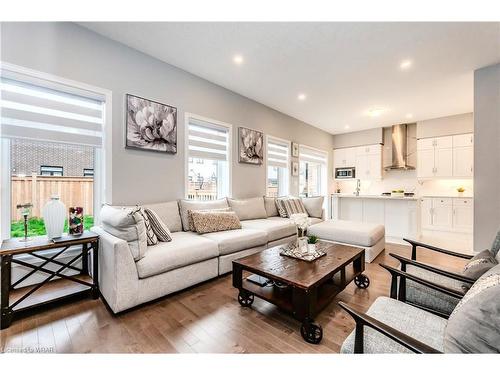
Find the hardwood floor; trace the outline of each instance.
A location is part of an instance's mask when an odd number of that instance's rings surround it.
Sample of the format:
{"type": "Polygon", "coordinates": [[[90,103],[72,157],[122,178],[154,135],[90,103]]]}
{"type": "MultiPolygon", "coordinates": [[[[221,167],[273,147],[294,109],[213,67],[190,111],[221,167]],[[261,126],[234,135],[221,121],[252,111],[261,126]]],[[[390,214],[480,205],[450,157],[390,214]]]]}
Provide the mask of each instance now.
{"type": "MultiPolygon", "coordinates": [[[[321,345],[312,345],[304,342],[299,334],[300,323],[268,303],[256,298],[252,308],[242,308],[238,303],[236,290],[232,287],[230,275],[219,278],[115,316],[107,309],[101,300],[84,300],[54,308],[14,322],[9,328],[0,331],[0,350],[4,352],[24,352],[93,353],[338,353],[343,341],[354,327],[354,321],[335,303],[340,300],[351,304],[364,312],[378,296],[388,296],[390,275],[377,264],[384,263],[395,266],[399,263],[387,254],[391,252],[409,256],[411,248],[399,245],[388,244],[385,251],[372,263],[367,265],[366,273],[371,279],[370,288],[363,290],[359,289],[352,283],[329,304],[316,319],[325,330],[321,345]]],[[[420,249],[418,260],[454,270],[460,269],[464,262],[447,256],[420,249]]]]}

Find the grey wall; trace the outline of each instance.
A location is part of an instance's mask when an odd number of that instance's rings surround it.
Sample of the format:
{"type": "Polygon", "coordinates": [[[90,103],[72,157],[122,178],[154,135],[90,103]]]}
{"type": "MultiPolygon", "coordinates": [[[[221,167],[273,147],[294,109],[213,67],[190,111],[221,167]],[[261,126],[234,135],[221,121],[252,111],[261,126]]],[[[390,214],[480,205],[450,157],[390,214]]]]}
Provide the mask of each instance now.
{"type": "Polygon", "coordinates": [[[359,146],[383,143],[383,137],[382,128],[375,128],[361,131],[345,133],[336,135],[333,138],[333,148],[337,149],[338,148],[354,147],[359,146]]]}
{"type": "Polygon", "coordinates": [[[474,132],[474,122],[472,113],[464,113],[466,114],[461,114],[426,120],[417,122],[417,139],[435,137],[459,134],[470,133],[474,132]]]}
{"type": "MultiPolygon", "coordinates": [[[[176,199],[184,196],[184,111],[233,124],[233,197],[244,197],[265,194],[265,167],[240,164],[235,159],[237,143],[237,127],[242,126],[259,130],[274,136],[329,151],[330,157],[329,172],[331,168],[333,136],[323,131],[158,60],[103,37],[75,24],[65,23],[2,23],[1,38],[1,59],[6,62],[27,67],[111,90],[113,97],[113,121],[112,190],[113,204],[131,204],[176,199]],[[129,93],[178,107],[178,154],[170,155],[124,149],[124,96],[129,93]]],[[[292,178],[291,194],[298,194],[298,178],[292,178]]],[[[328,187],[332,186],[331,172],[328,187]]]]}
{"type": "Polygon", "coordinates": [[[500,64],[478,69],[474,73],[474,183],[475,196],[474,201],[474,248],[476,252],[490,247],[496,232],[500,226],[500,64]]]}

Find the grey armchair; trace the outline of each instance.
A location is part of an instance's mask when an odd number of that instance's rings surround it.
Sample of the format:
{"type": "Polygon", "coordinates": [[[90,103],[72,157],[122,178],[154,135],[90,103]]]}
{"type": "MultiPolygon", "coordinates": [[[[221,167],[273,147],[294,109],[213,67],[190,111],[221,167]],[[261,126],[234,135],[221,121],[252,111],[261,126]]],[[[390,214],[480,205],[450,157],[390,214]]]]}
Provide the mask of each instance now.
{"type": "MultiPolygon", "coordinates": [[[[498,297],[500,293],[500,264],[488,271],[475,282],[453,310],[448,319],[393,298],[380,297],[374,302],[365,314],[342,302],[338,302],[340,306],[349,313],[356,323],[356,327],[346,339],[341,348],[341,353],[500,353],[500,301],[498,297]]],[[[388,271],[397,273],[400,278],[407,279],[445,293],[455,293],[446,288],[397,269],[383,265],[388,271]]]]}
{"type": "MultiPolygon", "coordinates": [[[[409,239],[404,239],[412,246],[411,259],[392,253],[389,254],[400,262],[400,270],[414,276],[440,286],[454,293],[444,293],[441,289],[432,288],[422,283],[418,283],[410,278],[400,278],[396,272],[391,272],[393,277],[392,284],[392,293],[395,293],[396,287],[396,279],[399,279],[399,285],[397,288],[397,298],[402,301],[416,306],[443,317],[448,317],[465,293],[465,292],[477,279],[445,270],[426,264],[417,261],[417,252],[418,248],[423,248],[458,258],[469,260],[473,257],[470,255],[458,253],[409,239]]],[[[500,230],[499,230],[493,243],[490,250],[493,256],[500,262],[500,230]]]]}

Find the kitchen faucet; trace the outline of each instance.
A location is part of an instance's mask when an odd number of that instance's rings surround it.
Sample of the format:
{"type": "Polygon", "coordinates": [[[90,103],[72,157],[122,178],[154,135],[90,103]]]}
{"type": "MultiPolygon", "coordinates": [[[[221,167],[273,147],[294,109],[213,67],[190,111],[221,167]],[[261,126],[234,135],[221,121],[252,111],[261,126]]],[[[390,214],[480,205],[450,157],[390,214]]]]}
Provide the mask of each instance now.
{"type": "Polygon", "coordinates": [[[357,179],[355,194],[357,196],[359,196],[361,185],[360,179],[357,179]]]}

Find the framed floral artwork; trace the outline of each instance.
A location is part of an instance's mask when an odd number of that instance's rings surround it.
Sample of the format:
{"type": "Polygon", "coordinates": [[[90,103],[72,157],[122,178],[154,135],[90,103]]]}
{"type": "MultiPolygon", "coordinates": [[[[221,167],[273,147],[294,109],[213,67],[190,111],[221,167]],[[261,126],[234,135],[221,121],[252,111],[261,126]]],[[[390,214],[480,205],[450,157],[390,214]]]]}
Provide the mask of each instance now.
{"type": "Polygon", "coordinates": [[[292,162],[292,167],[291,172],[292,176],[298,176],[299,174],[299,163],[295,161],[292,162]]]}
{"type": "Polygon", "coordinates": [[[175,154],[177,153],[177,108],[133,95],[126,94],[126,139],[125,144],[126,148],[143,150],[175,154]]]}
{"type": "Polygon", "coordinates": [[[257,165],[261,165],[263,162],[264,155],[263,157],[264,138],[262,132],[241,127],[239,129],[239,162],[244,163],[257,165]]]}
{"type": "Polygon", "coordinates": [[[294,142],[292,142],[292,157],[299,157],[299,144],[294,142]]]}

